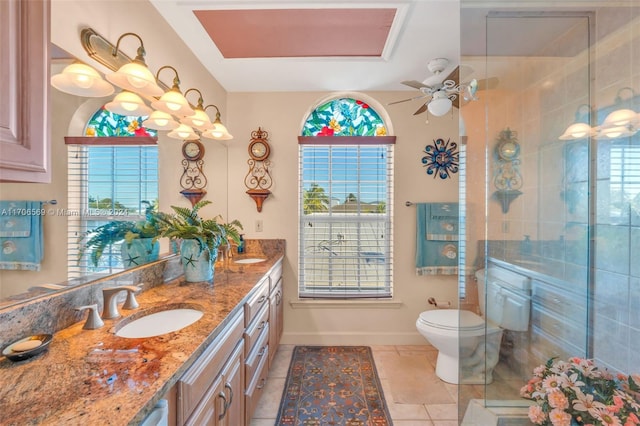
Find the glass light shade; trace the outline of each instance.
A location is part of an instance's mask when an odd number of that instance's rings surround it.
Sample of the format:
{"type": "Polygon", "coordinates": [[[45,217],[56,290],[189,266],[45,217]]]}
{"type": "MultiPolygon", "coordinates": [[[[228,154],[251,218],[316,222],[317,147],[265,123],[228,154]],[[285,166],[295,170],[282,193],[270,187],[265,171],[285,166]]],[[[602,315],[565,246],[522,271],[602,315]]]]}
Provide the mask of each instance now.
{"type": "Polygon", "coordinates": [[[115,92],[112,85],[103,79],[97,71],[88,65],[80,63],[74,63],[65,67],[62,73],[52,76],[51,81],[52,86],[63,92],[78,96],[89,97],[102,97],[110,95],[115,92]]]}
{"type": "Polygon", "coordinates": [[[603,123],[603,127],[610,126],[623,126],[632,125],[636,122],[638,115],[635,111],[627,109],[618,109],[608,114],[603,123]]]}
{"type": "Polygon", "coordinates": [[[120,67],[116,72],[106,75],[106,79],[112,83],[124,89],[143,95],[153,97],[157,97],[162,95],[164,91],[157,84],[155,77],[145,65],[133,61],[120,67]]]}
{"type": "Polygon", "coordinates": [[[199,130],[204,131],[211,127],[212,125],[210,118],[205,111],[200,108],[195,108],[195,114],[191,116],[186,117],[181,120],[182,123],[189,125],[199,130]]]}
{"type": "Polygon", "coordinates": [[[597,139],[612,139],[622,137],[628,137],[632,136],[637,132],[629,126],[617,126],[615,127],[601,127],[598,132],[597,139]]]}
{"type": "Polygon", "coordinates": [[[172,130],[177,128],[180,124],[169,114],[162,111],[156,111],[158,110],[152,112],[150,116],[143,123],[144,127],[153,129],[158,130],[172,130]]]}
{"type": "Polygon", "coordinates": [[[440,92],[435,92],[432,99],[429,103],[427,107],[430,113],[434,116],[442,116],[448,112],[452,106],[452,102],[444,93],[440,92]]]}
{"type": "Polygon", "coordinates": [[[123,91],[114,98],[112,102],[107,103],[105,107],[108,111],[117,114],[127,116],[146,116],[152,113],[152,109],[148,107],[140,97],[134,93],[127,91],[123,91]]]}
{"type": "Polygon", "coordinates": [[[592,129],[588,124],[584,123],[574,123],[568,127],[565,131],[559,138],[561,140],[574,140],[581,139],[587,137],[592,134],[592,129]]]}
{"type": "Polygon", "coordinates": [[[152,107],[158,110],[180,117],[194,116],[195,112],[190,106],[188,102],[179,90],[171,89],[162,95],[159,100],[152,102],[152,107]]]}
{"type": "Polygon", "coordinates": [[[167,134],[168,136],[176,139],[187,140],[194,140],[199,139],[199,137],[190,126],[181,123],[178,127],[171,131],[167,134]]]}
{"type": "Polygon", "coordinates": [[[213,125],[213,126],[206,130],[202,135],[204,137],[217,140],[229,140],[234,138],[228,131],[226,127],[218,120],[216,120],[213,125]]]}

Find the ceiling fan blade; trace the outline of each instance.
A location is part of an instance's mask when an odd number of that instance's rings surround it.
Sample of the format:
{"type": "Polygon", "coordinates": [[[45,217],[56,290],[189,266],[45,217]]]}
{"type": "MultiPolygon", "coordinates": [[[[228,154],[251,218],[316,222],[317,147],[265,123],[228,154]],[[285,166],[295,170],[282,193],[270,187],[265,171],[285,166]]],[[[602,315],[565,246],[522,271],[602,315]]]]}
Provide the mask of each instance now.
{"type": "Polygon", "coordinates": [[[413,115],[418,115],[426,111],[428,103],[424,103],[416,112],[415,111],[413,115]]]}
{"type": "Polygon", "coordinates": [[[422,95],[418,96],[402,100],[391,102],[386,105],[392,105],[405,102],[414,100],[422,98],[429,96],[430,95],[422,95]]]}
{"type": "Polygon", "coordinates": [[[459,66],[455,66],[457,67],[442,81],[453,80],[458,86],[459,82],[459,66]]]}
{"type": "Polygon", "coordinates": [[[401,83],[410,87],[416,88],[417,89],[426,88],[430,88],[430,87],[418,81],[414,80],[409,80],[411,81],[402,81],[401,83]]]}

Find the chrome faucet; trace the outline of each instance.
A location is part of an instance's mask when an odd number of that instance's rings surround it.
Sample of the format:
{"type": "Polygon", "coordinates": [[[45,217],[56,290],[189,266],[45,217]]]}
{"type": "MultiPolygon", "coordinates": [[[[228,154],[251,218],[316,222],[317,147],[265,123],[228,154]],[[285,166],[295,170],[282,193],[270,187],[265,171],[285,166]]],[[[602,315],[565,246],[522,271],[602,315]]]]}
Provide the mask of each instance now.
{"type": "Polygon", "coordinates": [[[104,319],[112,319],[120,317],[120,314],[117,307],[117,295],[122,291],[127,291],[127,297],[125,302],[122,307],[124,309],[136,309],[139,305],[134,295],[141,290],[140,287],[134,286],[119,286],[121,287],[103,288],[103,295],[104,303],[102,317],[104,319]]]}

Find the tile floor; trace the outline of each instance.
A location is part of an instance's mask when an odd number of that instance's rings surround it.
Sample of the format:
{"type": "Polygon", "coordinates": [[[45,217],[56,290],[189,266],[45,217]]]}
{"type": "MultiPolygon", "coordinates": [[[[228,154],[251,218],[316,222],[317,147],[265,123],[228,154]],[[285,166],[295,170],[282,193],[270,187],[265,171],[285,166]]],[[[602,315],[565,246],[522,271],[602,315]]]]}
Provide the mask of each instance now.
{"type": "MultiPolygon", "coordinates": [[[[437,351],[430,345],[420,346],[372,346],[372,351],[390,413],[395,426],[458,426],[458,386],[442,382],[435,378],[434,368],[437,355],[437,351]],[[437,387],[438,392],[422,389],[407,389],[407,386],[421,386],[417,384],[404,383],[402,391],[407,391],[408,396],[421,395],[422,403],[397,403],[392,401],[408,397],[393,393],[393,382],[390,378],[394,375],[397,377],[403,375],[403,363],[396,361],[404,356],[409,360],[423,362],[426,381],[433,380],[433,388],[437,387]]],[[[264,394],[257,407],[250,425],[255,426],[274,426],[293,349],[293,345],[281,345],[274,359],[274,363],[269,372],[269,376],[264,394]]],[[[406,365],[413,365],[407,361],[406,365]]],[[[405,377],[408,372],[404,370],[405,377]]]]}

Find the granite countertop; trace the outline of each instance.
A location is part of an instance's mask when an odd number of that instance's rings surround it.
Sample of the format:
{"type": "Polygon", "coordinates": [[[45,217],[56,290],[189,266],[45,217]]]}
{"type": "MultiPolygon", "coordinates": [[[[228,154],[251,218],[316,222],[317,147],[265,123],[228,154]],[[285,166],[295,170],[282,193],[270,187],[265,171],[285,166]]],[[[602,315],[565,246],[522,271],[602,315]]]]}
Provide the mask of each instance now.
{"type": "Polygon", "coordinates": [[[271,269],[284,255],[284,245],[275,245],[263,251],[253,250],[235,258],[266,257],[266,262],[251,264],[216,264],[214,283],[185,283],[180,279],[152,288],[138,295],[139,308],[135,310],[119,310],[123,317],[105,321],[105,326],[96,330],[84,330],[82,321],[55,334],[48,350],[29,360],[14,363],[0,356],[0,425],[95,425],[137,425],[223,329],[234,313],[243,309],[243,303],[271,269]],[[148,309],[152,310],[173,305],[194,307],[205,312],[200,320],[178,331],[154,337],[130,339],[115,336],[116,327],[123,319],[148,309]]]}

